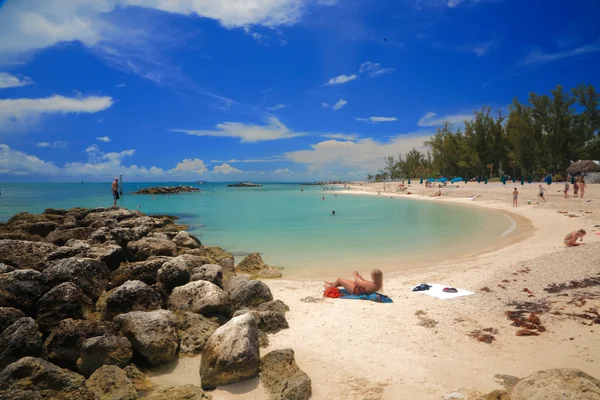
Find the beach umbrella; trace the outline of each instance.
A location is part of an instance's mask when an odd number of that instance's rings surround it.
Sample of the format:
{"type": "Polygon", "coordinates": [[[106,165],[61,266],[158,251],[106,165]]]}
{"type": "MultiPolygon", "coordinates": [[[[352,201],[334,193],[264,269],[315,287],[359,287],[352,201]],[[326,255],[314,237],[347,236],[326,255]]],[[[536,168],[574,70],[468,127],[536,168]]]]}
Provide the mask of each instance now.
{"type": "Polygon", "coordinates": [[[462,179],[464,178],[458,177],[454,177],[456,178],[452,178],[451,183],[456,183],[464,180],[462,179]]]}
{"type": "Polygon", "coordinates": [[[421,186],[423,183],[423,179],[421,176],[420,182],[421,186]]]}
{"type": "Polygon", "coordinates": [[[480,183],[481,183],[481,177],[480,175],[477,179],[477,182],[480,183]]]}
{"type": "Polygon", "coordinates": [[[434,178],[428,178],[428,181],[430,182],[434,182],[437,180],[434,178]]]}
{"type": "Polygon", "coordinates": [[[521,185],[524,185],[524,178],[522,175],[521,180],[521,185]]]}
{"type": "Polygon", "coordinates": [[[517,182],[516,181],[516,178],[513,174],[512,179],[513,183],[517,182]]]}
{"type": "Polygon", "coordinates": [[[572,164],[566,171],[567,175],[568,174],[574,175],[579,173],[600,172],[600,165],[595,162],[591,160],[581,160],[572,164]]]}
{"type": "Polygon", "coordinates": [[[447,182],[448,179],[444,177],[440,178],[436,181],[439,182],[443,183],[447,182]]]}
{"type": "Polygon", "coordinates": [[[408,179],[408,183],[410,186],[411,183],[410,176],[408,179]]]}
{"type": "Polygon", "coordinates": [[[575,183],[575,176],[573,175],[572,174],[570,183],[573,184],[575,183]]]}
{"type": "Polygon", "coordinates": [[[547,184],[550,185],[551,185],[552,181],[552,177],[553,176],[549,175],[547,177],[547,184]]]}
{"type": "Polygon", "coordinates": [[[530,185],[532,183],[532,179],[531,175],[528,175],[527,180],[530,185]]]}
{"type": "Polygon", "coordinates": [[[487,175],[484,179],[484,184],[486,184],[487,186],[488,180],[487,175]]]}

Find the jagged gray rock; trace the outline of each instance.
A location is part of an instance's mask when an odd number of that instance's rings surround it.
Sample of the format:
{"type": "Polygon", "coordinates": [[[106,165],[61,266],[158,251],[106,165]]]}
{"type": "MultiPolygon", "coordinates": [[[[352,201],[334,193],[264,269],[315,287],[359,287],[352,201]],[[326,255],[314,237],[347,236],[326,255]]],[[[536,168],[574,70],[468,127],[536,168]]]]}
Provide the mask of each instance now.
{"type": "Polygon", "coordinates": [[[0,335],[7,328],[15,322],[20,319],[27,316],[20,310],[12,307],[0,307],[0,335]]]}
{"type": "Polygon", "coordinates": [[[36,357],[40,355],[42,350],[42,335],[39,331],[36,323],[32,318],[26,317],[16,321],[3,332],[0,336],[0,370],[4,369],[5,367],[23,357],[28,356],[36,357]]]}
{"type": "Polygon", "coordinates": [[[47,281],[45,276],[39,272],[30,269],[18,270],[3,274],[0,274],[0,306],[5,307],[11,307],[19,309],[28,315],[34,315],[36,303],[49,288],[47,281]]]}
{"type": "Polygon", "coordinates": [[[222,288],[223,286],[223,270],[221,266],[216,264],[206,264],[201,266],[196,267],[192,270],[190,280],[193,281],[197,281],[202,280],[210,282],[222,288]]]}
{"type": "Polygon", "coordinates": [[[263,303],[273,300],[272,293],[267,285],[260,281],[252,280],[244,276],[233,276],[224,282],[224,289],[229,295],[233,304],[237,308],[252,307],[256,307],[263,303]]]}
{"type": "Polygon", "coordinates": [[[40,390],[66,391],[81,388],[85,381],[84,377],[74,372],[59,367],[49,362],[39,358],[29,357],[23,357],[5,368],[0,374],[0,390],[4,391],[11,390],[29,390],[33,391],[40,390]]]}
{"type": "Polygon", "coordinates": [[[180,247],[193,248],[201,248],[202,245],[199,239],[185,231],[179,231],[172,239],[173,243],[180,247]]]}
{"type": "Polygon", "coordinates": [[[231,311],[231,305],[230,300],[226,293],[219,287],[207,281],[195,281],[179,287],[175,288],[172,292],[169,298],[169,309],[176,311],[190,311],[202,314],[215,314],[215,313],[228,315],[231,311]]]}
{"type": "Polygon", "coordinates": [[[219,327],[219,323],[213,320],[192,312],[178,312],[176,315],[178,323],[178,333],[180,340],[180,354],[185,355],[194,355],[200,353],[204,347],[208,339],[219,327]]]}
{"type": "Polygon", "coordinates": [[[188,283],[190,278],[190,273],[188,272],[186,264],[182,257],[177,257],[164,263],[157,273],[157,282],[162,283],[169,293],[176,287],[182,286],[188,283]]]}
{"type": "Polygon", "coordinates": [[[257,311],[276,311],[284,313],[290,310],[288,306],[280,300],[273,300],[261,304],[256,307],[257,311]]]}
{"type": "Polygon", "coordinates": [[[176,245],[169,240],[153,237],[144,237],[144,238],[128,243],[126,253],[129,261],[143,261],[152,256],[175,256],[177,252],[176,245]]]}
{"type": "Polygon", "coordinates": [[[132,348],[128,339],[121,336],[108,335],[95,337],[90,338],[84,341],[81,348],[80,357],[77,361],[76,365],[79,372],[86,377],[91,375],[97,369],[104,365],[115,365],[123,369],[128,364],[132,356],[132,348]]]}
{"type": "Polygon", "coordinates": [[[51,253],[58,248],[54,245],[49,243],[20,240],[2,239],[4,240],[0,240],[0,262],[8,264],[19,269],[35,269],[38,263],[46,258],[51,253]]]}
{"type": "Polygon", "coordinates": [[[86,388],[97,395],[100,400],[134,400],[138,398],[138,395],[134,386],[122,369],[114,365],[105,365],[95,371],[86,382],[86,388]]]}
{"type": "Polygon", "coordinates": [[[88,258],[68,258],[49,262],[43,272],[47,280],[50,287],[58,285],[65,282],[71,282],[80,287],[87,296],[95,302],[106,287],[111,273],[105,263],[88,258]]]}
{"type": "Polygon", "coordinates": [[[312,393],[311,381],[307,374],[300,370],[295,361],[293,349],[283,349],[281,350],[274,350],[263,357],[260,362],[260,379],[269,395],[269,400],[306,400],[310,398],[312,393]]]}
{"type": "Polygon", "coordinates": [[[160,257],[152,257],[148,260],[130,263],[122,263],[119,268],[111,273],[111,281],[107,287],[110,289],[117,287],[130,280],[139,280],[149,285],[154,285],[157,281],[157,273],[164,263],[173,259],[170,257],[158,256],[160,257]]]}
{"type": "Polygon", "coordinates": [[[102,313],[103,320],[112,320],[116,315],[126,313],[133,311],[150,311],[160,309],[162,304],[162,299],[160,294],[143,282],[136,280],[124,282],[124,284],[102,295],[97,302],[98,311],[102,313]]]}
{"type": "Polygon", "coordinates": [[[95,306],[91,299],[85,295],[81,289],[73,283],[69,282],[65,282],[53,288],[41,297],[37,303],[37,321],[42,331],[46,332],[58,324],[61,320],[69,318],[76,319],[82,319],[86,318],[95,311],[95,306]]]}

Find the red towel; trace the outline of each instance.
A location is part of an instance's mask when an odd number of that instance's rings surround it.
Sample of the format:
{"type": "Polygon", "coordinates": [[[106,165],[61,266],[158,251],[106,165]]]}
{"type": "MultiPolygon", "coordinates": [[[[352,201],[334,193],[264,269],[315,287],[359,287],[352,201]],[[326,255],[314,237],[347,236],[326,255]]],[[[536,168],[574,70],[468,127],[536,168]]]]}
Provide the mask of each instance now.
{"type": "Polygon", "coordinates": [[[323,296],[326,297],[335,298],[339,298],[340,296],[340,292],[338,288],[337,287],[333,287],[326,290],[323,296]]]}

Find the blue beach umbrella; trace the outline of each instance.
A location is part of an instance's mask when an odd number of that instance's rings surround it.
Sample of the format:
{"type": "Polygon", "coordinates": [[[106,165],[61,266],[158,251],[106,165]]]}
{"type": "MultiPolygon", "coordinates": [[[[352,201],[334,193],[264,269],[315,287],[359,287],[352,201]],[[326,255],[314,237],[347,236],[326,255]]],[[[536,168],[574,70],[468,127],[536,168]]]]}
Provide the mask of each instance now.
{"type": "Polygon", "coordinates": [[[411,182],[410,178],[408,178],[408,179],[408,183],[410,186],[411,182]]]}
{"type": "Polygon", "coordinates": [[[528,175],[527,180],[530,185],[532,183],[532,179],[531,175],[528,175]]]}
{"type": "Polygon", "coordinates": [[[448,179],[444,177],[440,178],[436,181],[439,182],[443,183],[447,182],[448,179]]]}
{"type": "Polygon", "coordinates": [[[421,176],[420,182],[421,186],[423,183],[423,179],[421,176]]]}
{"type": "Polygon", "coordinates": [[[521,180],[521,184],[523,187],[525,179],[522,175],[521,180]]]}
{"type": "Polygon", "coordinates": [[[428,178],[428,180],[427,178],[428,182],[434,182],[437,180],[434,178],[428,178]]]}
{"type": "Polygon", "coordinates": [[[464,178],[458,177],[453,178],[451,179],[451,183],[456,183],[464,180],[462,179],[464,178]]]}
{"type": "Polygon", "coordinates": [[[488,180],[487,175],[484,179],[484,184],[486,184],[487,186],[488,180]]]}

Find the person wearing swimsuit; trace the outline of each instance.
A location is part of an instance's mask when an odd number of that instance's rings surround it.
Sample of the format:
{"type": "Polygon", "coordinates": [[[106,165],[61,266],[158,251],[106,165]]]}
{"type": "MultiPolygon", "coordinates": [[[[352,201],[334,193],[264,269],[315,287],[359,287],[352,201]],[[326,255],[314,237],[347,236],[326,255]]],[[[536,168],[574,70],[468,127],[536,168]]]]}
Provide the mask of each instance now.
{"type": "Polygon", "coordinates": [[[354,279],[353,280],[338,278],[334,282],[325,281],[324,286],[325,290],[334,287],[342,287],[349,293],[358,295],[374,293],[382,289],[383,283],[383,279],[382,272],[378,269],[374,269],[371,273],[372,281],[365,280],[357,271],[353,272],[354,279]]]}
{"type": "Polygon", "coordinates": [[[579,238],[582,243],[583,239],[583,235],[584,237],[586,234],[586,232],[583,228],[578,231],[571,232],[565,236],[564,240],[564,244],[569,247],[574,246],[578,246],[581,244],[576,242],[579,238]]]}
{"type": "Polygon", "coordinates": [[[513,195],[513,207],[517,207],[518,205],[518,197],[519,193],[517,189],[518,188],[514,188],[513,195]]]}

